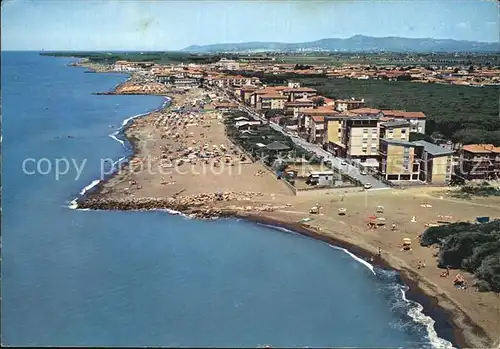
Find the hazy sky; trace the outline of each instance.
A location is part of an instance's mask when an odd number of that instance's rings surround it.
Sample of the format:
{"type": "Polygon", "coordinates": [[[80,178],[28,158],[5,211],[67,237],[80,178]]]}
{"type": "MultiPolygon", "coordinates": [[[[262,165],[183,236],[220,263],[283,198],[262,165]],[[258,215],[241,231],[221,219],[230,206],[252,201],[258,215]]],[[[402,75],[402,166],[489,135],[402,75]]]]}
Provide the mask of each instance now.
{"type": "Polygon", "coordinates": [[[499,4],[493,0],[461,0],[333,1],[281,1],[277,0],[261,1],[207,0],[197,1],[179,0],[175,1],[117,0],[3,0],[2,4],[1,33],[3,50],[174,50],[194,44],[207,44],[229,42],[262,41],[299,42],[332,37],[346,38],[355,35],[447,38],[493,42],[499,42],[499,4]]]}

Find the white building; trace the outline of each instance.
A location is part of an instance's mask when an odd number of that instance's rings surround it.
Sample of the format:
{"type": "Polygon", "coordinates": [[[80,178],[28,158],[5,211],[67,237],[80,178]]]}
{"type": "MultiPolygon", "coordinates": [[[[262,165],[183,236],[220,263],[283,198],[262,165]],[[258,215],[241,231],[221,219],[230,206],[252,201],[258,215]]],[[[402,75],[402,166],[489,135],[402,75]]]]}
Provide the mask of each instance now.
{"type": "Polygon", "coordinates": [[[216,62],[216,66],[223,70],[239,70],[240,68],[239,63],[234,60],[230,60],[225,58],[222,58],[217,64],[216,62]]]}

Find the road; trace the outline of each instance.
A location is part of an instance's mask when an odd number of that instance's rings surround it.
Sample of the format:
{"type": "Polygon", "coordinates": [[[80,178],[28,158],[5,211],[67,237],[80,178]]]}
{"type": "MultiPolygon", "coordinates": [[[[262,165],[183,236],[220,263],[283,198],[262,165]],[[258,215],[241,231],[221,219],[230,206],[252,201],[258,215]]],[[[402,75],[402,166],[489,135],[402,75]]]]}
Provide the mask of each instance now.
{"type": "MultiPolygon", "coordinates": [[[[310,143],[299,137],[287,133],[282,127],[275,123],[271,122],[268,125],[275,130],[291,138],[296,145],[314,153],[325,160],[329,160],[331,163],[331,167],[358,180],[362,183],[369,183],[372,185],[372,189],[386,189],[390,187],[370,174],[365,175],[361,174],[361,170],[357,167],[346,162],[346,160],[335,156],[322,148],[319,145],[310,143]]],[[[226,98],[235,102],[238,104],[240,110],[247,112],[252,117],[257,120],[268,122],[265,118],[259,115],[256,111],[244,104],[228,95],[225,91],[219,90],[218,92],[222,93],[226,98]]]]}

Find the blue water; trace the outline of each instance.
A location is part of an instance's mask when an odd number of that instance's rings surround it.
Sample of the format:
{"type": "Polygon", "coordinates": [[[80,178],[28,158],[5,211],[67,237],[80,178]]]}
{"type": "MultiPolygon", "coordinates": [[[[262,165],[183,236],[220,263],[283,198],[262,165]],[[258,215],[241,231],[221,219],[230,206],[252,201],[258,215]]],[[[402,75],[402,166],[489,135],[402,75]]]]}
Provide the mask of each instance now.
{"type": "MultiPolygon", "coordinates": [[[[416,309],[402,298],[401,287],[395,283],[395,273],[378,271],[376,275],[367,267],[344,252],[317,241],[250,223],[234,220],[203,222],[159,212],[102,212],[70,210],[67,205],[86,185],[99,177],[100,158],[120,159],[128,151],[108,135],[118,129],[124,119],[159,107],[165,99],[151,96],[96,96],[91,92],[106,91],[128,77],[114,74],[85,74],[82,68],[65,67],[72,59],[42,57],[35,53],[4,53],[2,57],[3,171],[2,335],[4,345],[71,346],[214,346],[253,347],[267,343],[276,347],[323,346],[419,347],[429,343],[429,333],[423,323],[416,323],[408,314],[416,309]],[[23,160],[47,158],[40,169],[45,173],[49,162],[54,166],[56,159],[74,160],[78,164],[87,159],[81,175],[73,168],[56,180],[55,173],[28,175],[23,172],[23,160]]],[[[37,168],[30,162],[27,171],[37,168]]]]}

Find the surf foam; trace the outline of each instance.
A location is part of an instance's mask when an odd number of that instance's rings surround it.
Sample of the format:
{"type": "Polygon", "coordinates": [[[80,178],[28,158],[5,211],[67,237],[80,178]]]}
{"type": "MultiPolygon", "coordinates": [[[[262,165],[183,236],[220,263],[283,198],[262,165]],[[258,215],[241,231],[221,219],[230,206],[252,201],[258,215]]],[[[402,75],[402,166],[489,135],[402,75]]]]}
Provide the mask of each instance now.
{"type": "MultiPolygon", "coordinates": [[[[402,295],[402,299],[408,308],[407,315],[416,323],[424,326],[429,339],[429,343],[433,348],[446,349],[454,348],[452,344],[448,341],[439,337],[434,328],[435,321],[431,317],[427,316],[423,313],[423,306],[416,302],[406,299],[406,292],[409,288],[406,286],[402,286],[398,285],[402,295]]],[[[343,251],[355,260],[371,270],[374,275],[382,274],[385,270],[376,270],[373,265],[344,248],[329,244],[327,244],[332,248],[343,251]]],[[[259,223],[259,225],[294,234],[306,238],[312,238],[282,227],[259,223]]],[[[393,273],[397,273],[395,270],[393,273]]]]}
{"type": "Polygon", "coordinates": [[[409,288],[406,286],[402,286],[400,290],[401,292],[403,301],[407,303],[409,307],[408,314],[415,322],[423,325],[426,329],[429,339],[430,343],[433,348],[454,348],[452,344],[448,341],[439,337],[437,333],[434,328],[435,321],[431,317],[427,316],[423,313],[423,306],[416,302],[406,299],[406,292],[409,288]]]}
{"type": "Polygon", "coordinates": [[[329,246],[335,249],[340,250],[344,252],[360,263],[362,264],[370,270],[375,276],[376,274],[376,273],[372,264],[371,264],[365,260],[359,257],[347,250],[347,249],[332,245],[329,244],[329,246]]]}
{"type": "MultiPolygon", "coordinates": [[[[123,130],[128,124],[130,122],[136,118],[147,115],[153,112],[156,112],[166,107],[167,104],[171,102],[171,98],[166,96],[164,101],[160,107],[148,112],[143,113],[132,116],[122,121],[120,128],[115,132],[108,136],[112,138],[122,144],[123,148],[126,146],[124,141],[117,137],[117,136],[121,135],[123,130]]],[[[78,209],[77,199],[82,196],[88,191],[94,187],[102,181],[100,180],[94,180],[80,191],[79,196],[75,198],[69,203],[68,208],[73,209],[78,209]]],[[[112,164],[113,167],[125,160],[128,156],[124,156],[112,164]]]]}

